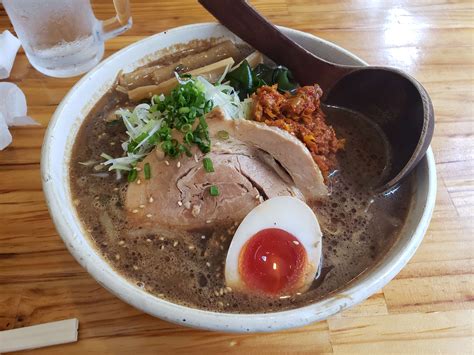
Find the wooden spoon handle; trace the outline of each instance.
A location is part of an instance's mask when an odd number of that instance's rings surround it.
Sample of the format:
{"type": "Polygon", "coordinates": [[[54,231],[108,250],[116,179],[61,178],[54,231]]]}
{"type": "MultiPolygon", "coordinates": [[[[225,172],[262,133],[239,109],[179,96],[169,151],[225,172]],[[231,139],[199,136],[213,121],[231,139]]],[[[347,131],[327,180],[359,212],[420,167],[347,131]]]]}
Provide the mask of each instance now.
{"type": "Polygon", "coordinates": [[[217,19],[225,26],[239,37],[277,63],[285,66],[289,68],[298,82],[303,85],[311,85],[315,83],[319,84],[323,90],[327,90],[344,75],[354,70],[353,67],[340,66],[326,61],[314,55],[296,43],[284,34],[275,26],[269,22],[244,0],[199,0],[200,3],[217,19]]]}

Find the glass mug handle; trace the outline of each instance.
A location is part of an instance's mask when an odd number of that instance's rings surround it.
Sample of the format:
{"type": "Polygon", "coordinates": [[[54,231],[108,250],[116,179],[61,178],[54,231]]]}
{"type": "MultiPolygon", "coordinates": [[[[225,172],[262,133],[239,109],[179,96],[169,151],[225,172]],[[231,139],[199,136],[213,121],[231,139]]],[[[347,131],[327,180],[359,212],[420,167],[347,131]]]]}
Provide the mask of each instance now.
{"type": "Polygon", "coordinates": [[[131,13],[129,0],[113,0],[114,5],[116,12],[116,16],[107,20],[101,22],[102,29],[101,30],[101,36],[104,41],[110,39],[119,35],[127,30],[131,27],[132,23],[131,13]]]}

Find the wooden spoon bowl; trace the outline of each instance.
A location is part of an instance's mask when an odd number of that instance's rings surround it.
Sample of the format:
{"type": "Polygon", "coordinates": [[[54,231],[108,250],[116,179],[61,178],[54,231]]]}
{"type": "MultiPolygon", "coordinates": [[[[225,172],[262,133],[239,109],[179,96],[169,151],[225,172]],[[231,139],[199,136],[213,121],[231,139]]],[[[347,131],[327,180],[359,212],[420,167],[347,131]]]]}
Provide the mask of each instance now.
{"type": "Polygon", "coordinates": [[[373,189],[377,192],[387,192],[397,186],[416,166],[423,157],[431,141],[434,128],[434,112],[429,95],[420,83],[406,73],[394,68],[368,66],[364,67],[340,65],[326,61],[309,52],[282,33],[262,16],[244,0],[198,0],[202,5],[224,25],[249,44],[276,62],[289,68],[300,85],[312,85],[316,83],[324,90],[323,100],[324,104],[342,107],[361,113],[379,126],[384,133],[390,146],[389,164],[384,174],[373,189]]]}

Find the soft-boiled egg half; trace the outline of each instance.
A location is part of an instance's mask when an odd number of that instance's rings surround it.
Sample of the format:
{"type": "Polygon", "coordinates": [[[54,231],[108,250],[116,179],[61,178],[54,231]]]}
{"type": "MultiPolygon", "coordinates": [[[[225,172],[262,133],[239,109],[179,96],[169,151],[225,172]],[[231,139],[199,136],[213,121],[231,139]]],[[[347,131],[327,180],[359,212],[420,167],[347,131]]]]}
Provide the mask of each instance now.
{"type": "Polygon", "coordinates": [[[226,284],[233,289],[248,293],[265,295],[271,297],[291,295],[306,291],[312,284],[318,272],[321,260],[322,240],[322,235],[317,218],[309,206],[297,198],[286,196],[281,196],[269,199],[253,209],[244,219],[236,231],[229,248],[225,266],[225,276],[226,284]]]}

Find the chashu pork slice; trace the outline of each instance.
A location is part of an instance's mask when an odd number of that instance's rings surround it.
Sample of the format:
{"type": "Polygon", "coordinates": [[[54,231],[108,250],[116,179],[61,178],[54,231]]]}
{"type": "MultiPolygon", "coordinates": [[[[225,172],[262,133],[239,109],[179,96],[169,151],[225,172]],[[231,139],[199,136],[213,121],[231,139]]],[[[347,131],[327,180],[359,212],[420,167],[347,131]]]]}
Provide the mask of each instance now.
{"type": "Polygon", "coordinates": [[[307,200],[315,200],[324,198],[328,193],[321,171],[313,159],[309,151],[303,143],[294,136],[287,132],[277,127],[269,126],[263,123],[243,119],[235,120],[226,120],[223,111],[217,108],[212,111],[207,115],[207,119],[211,136],[215,136],[217,132],[223,130],[228,132],[230,136],[241,141],[245,144],[255,147],[269,154],[290,176],[294,184],[303,194],[307,200]]]}
{"type": "Polygon", "coordinates": [[[191,150],[193,157],[184,156],[177,159],[167,159],[159,148],[145,158],[138,166],[143,169],[143,164],[150,163],[151,177],[148,181],[140,174],[139,180],[129,184],[126,196],[126,207],[129,212],[129,221],[152,230],[154,225],[185,230],[194,230],[239,222],[262,200],[276,196],[287,195],[295,196],[303,200],[312,200],[323,196],[326,192],[325,187],[317,189],[311,186],[323,180],[318,169],[308,174],[308,168],[300,165],[305,164],[307,153],[314,167],[314,162],[305,147],[301,151],[298,139],[283,131],[258,123],[241,120],[225,120],[221,111],[216,109],[207,116],[212,143],[212,151],[204,156],[194,145],[191,150]],[[213,161],[214,172],[210,173],[203,168],[203,157],[208,157],[213,161]],[[210,196],[210,188],[213,184],[219,191],[219,196],[210,196]],[[223,140],[218,138],[220,130],[229,133],[229,139],[223,140]],[[297,167],[299,171],[289,171],[288,167],[297,167]],[[284,155],[284,150],[291,154],[291,159],[284,155]],[[302,174],[307,174],[306,185],[302,174]],[[295,144],[297,149],[290,149],[295,144]]]}

